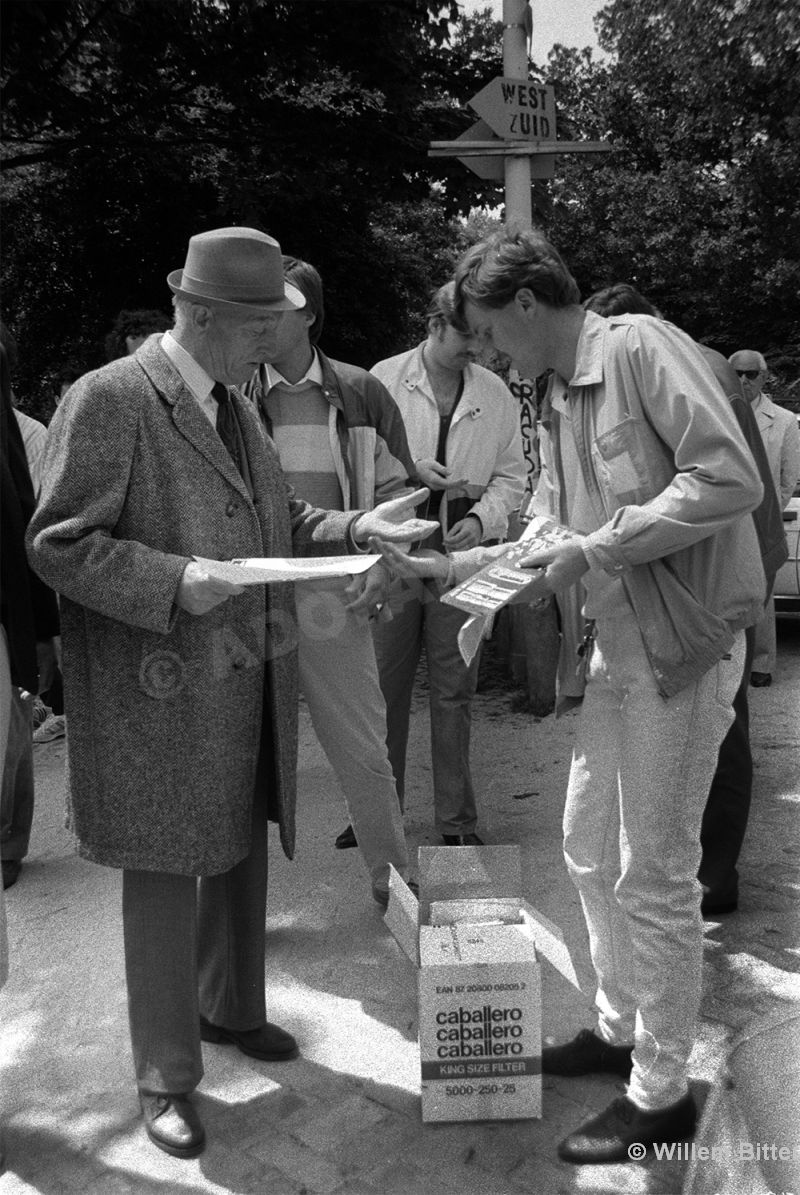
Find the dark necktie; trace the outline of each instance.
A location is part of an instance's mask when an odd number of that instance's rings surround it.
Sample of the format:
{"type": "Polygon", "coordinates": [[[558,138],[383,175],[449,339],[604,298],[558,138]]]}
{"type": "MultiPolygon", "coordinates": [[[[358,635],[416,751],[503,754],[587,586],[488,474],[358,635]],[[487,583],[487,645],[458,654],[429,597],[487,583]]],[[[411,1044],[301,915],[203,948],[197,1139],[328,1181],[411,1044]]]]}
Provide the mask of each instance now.
{"type": "Polygon", "coordinates": [[[237,468],[241,472],[239,453],[238,433],[235,414],[231,403],[228,388],[220,382],[215,382],[211,392],[218,405],[216,420],[216,429],[237,468]]]}

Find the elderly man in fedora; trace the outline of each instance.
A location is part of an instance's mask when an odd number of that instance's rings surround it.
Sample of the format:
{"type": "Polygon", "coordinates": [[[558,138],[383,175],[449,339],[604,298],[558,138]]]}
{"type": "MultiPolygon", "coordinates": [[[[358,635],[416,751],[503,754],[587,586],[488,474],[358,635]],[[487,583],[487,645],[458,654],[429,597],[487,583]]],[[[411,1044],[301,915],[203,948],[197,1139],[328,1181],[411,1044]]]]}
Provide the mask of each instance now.
{"type": "Polygon", "coordinates": [[[327,512],[295,500],[253,409],[236,391],[273,352],[281,313],[303,306],[303,294],[284,282],[280,245],[257,230],[232,226],[191,237],[184,267],[168,275],[175,311],[174,329],[148,338],[138,351],[78,380],[56,412],[48,440],[41,501],[29,528],[28,549],[33,568],[62,596],[64,698],[68,715],[68,820],[83,858],[122,870],[122,917],[131,1037],[136,1076],[147,1133],[156,1146],[177,1157],[194,1157],[204,1147],[204,1129],[189,1097],[203,1076],[201,1041],[234,1045],[252,1057],[277,1062],[297,1055],[295,1037],[267,1021],[264,989],[268,819],[279,824],[282,847],[290,858],[294,849],[297,686],[292,586],[240,586],[216,578],[196,560],[347,553],[375,532],[410,541],[433,528],[411,515],[424,490],[369,511],[327,512]]]}

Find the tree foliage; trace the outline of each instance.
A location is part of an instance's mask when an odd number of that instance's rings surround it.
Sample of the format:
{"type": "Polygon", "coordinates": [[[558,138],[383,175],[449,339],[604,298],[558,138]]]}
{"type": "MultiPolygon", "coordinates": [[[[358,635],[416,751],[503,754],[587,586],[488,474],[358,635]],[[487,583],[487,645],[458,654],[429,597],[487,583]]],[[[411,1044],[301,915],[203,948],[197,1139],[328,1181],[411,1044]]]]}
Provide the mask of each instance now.
{"type": "Polygon", "coordinates": [[[615,0],[598,17],[599,42],[609,57],[596,63],[589,54],[557,49],[548,66],[564,114],[561,135],[610,138],[615,150],[606,160],[564,162],[554,186],[550,230],[575,265],[584,293],[615,280],[631,280],[667,314],[691,333],[727,352],[746,345],[763,349],[774,364],[791,372],[800,370],[800,209],[797,180],[800,175],[800,10],[794,0],[615,0]]]}
{"type": "MultiPolygon", "coordinates": [[[[3,62],[5,309],[23,344],[20,390],[42,384],[42,375],[77,351],[90,364],[94,347],[120,308],[168,305],[165,275],[181,263],[189,235],[204,228],[242,223],[267,229],[287,250],[318,263],[329,287],[331,313],[325,347],[366,363],[394,346],[394,273],[408,268],[391,255],[403,246],[380,230],[384,205],[428,204],[434,179],[424,152],[431,136],[448,134],[453,122],[453,102],[438,84],[444,43],[458,10],[450,0],[405,0],[378,4],[236,0],[77,0],[10,0],[2,6],[5,53],[3,62]]],[[[446,212],[437,215],[443,243],[447,241],[446,212]]],[[[453,211],[459,198],[445,197],[453,211]]]]}
{"type": "MultiPolygon", "coordinates": [[[[472,235],[462,218],[472,207],[502,202],[502,188],[480,181],[455,160],[427,158],[428,142],[456,137],[473,122],[466,101],[502,70],[501,28],[488,11],[464,20],[451,0],[6,0],[0,5],[3,144],[4,317],[17,333],[22,355],[16,389],[34,412],[60,362],[78,355],[87,367],[102,363],[101,342],[120,308],[169,308],[165,275],[182,263],[188,236],[205,228],[242,223],[266,229],[290,252],[314,261],[325,278],[329,313],[323,348],[364,365],[414,342],[429,295],[447,276],[458,250],[472,235]]],[[[607,157],[560,156],[542,215],[549,233],[574,268],[584,293],[618,279],[632,280],[673,320],[727,353],[745,344],[762,349],[791,376],[800,366],[797,294],[800,290],[800,13],[795,0],[613,0],[597,19],[603,56],[558,46],[533,74],[555,85],[560,138],[610,139],[615,151],[607,157]]]]}

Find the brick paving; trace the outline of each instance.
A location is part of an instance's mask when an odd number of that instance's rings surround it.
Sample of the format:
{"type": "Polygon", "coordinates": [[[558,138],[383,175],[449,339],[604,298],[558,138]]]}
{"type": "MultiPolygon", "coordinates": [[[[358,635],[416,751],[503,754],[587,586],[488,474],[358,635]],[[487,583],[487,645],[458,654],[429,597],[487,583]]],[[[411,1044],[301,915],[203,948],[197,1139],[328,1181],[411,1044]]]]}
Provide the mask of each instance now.
{"type": "MultiPolygon", "coordinates": [[[[7,893],[13,974],[0,997],[0,1107],[7,1164],[0,1192],[99,1195],[190,1195],[221,1192],[251,1195],[557,1195],[561,1193],[679,1195],[686,1169],[679,1161],[581,1168],[560,1164],[554,1147],[562,1135],[622,1091],[622,1083],[607,1077],[545,1081],[542,1120],[425,1126],[420,1119],[414,974],[383,925],[356,851],[334,852],[333,839],[347,820],[326,762],[302,713],[298,859],[290,865],[274,842],[268,934],[268,1014],[299,1037],[302,1058],[287,1064],[261,1064],[226,1046],[204,1046],[205,1076],[195,1098],[209,1138],[205,1154],[190,1162],[170,1158],[148,1143],[139,1118],[129,1051],[121,944],[118,874],[78,860],[62,826],[64,741],[36,747],[37,809],[31,852],[18,885],[7,893]]],[[[691,1076],[700,1101],[712,1083],[732,1033],[762,1013],[799,1006],[800,984],[796,910],[800,868],[796,818],[800,749],[796,719],[800,689],[800,635],[792,633],[782,645],[782,670],[772,687],[753,696],[753,737],[756,750],[756,798],[743,864],[742,907],[738,915],[707,925],[705,999],[691,1076]]],[[[561,814],[575,718],[537,720],[513,709],[511,694],[490,688],[475,699],[473,753],[486,840],[522,844],[525,896],[566,932],[583,990],[577,993],[543,963],[543,1018],[546,1035],[560,1040],[592,1022],[592,983],[579,904],[558,850],[561,814]]],[[[430,824],[427,714],[421,685],[415,698],[406,823],[411,847],[435,841],[430,824]]]]}

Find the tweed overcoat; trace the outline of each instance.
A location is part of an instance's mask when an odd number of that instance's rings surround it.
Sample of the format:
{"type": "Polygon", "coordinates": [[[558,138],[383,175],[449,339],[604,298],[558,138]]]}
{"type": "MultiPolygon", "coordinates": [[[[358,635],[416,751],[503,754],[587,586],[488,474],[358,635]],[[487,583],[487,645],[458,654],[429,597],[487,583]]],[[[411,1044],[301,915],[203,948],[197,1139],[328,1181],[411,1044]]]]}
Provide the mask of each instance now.
{"type": "Polygon", "coordinates": [[[252,497],[217,434],[154,335],[138,351],[78,380],[57,410],[48,432],[41,500],[29,527],[28,552],[33,568],[61,595],[63,670],[67,719],[68,821],[83,857],[113,867],[202,875],[227,871],[249,852],[256,762],[263,737],[272,762],[267,797],[271,820],[278,821],[285,854],[293,855],[297,741],[297,677],[293,586],[253,586],[200,617],[177,608],[173,601],[185,566],[194,555],[217,559],[340,553],[351,548],[348,530],[358,513],[324,512],[295,500],[287,486],[274,449],[247,402],[233,395],[251,473],[252,497]]]}

